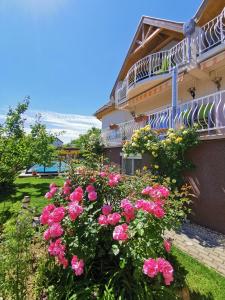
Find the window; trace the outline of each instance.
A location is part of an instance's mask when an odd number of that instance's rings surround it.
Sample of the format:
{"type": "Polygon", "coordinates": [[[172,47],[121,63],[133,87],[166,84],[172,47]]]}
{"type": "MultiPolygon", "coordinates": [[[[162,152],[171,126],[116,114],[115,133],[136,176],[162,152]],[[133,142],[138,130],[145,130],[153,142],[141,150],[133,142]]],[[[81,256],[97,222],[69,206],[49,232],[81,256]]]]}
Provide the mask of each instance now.
{"type": "Polygon", "coordinates": [[[121,153],[122,159],[122,171],[127,175],[134,175],[135,171],[142,169],[142,157],[141,155],[131,156],[125,158],[123,154],[124,153],[121,153]]]}

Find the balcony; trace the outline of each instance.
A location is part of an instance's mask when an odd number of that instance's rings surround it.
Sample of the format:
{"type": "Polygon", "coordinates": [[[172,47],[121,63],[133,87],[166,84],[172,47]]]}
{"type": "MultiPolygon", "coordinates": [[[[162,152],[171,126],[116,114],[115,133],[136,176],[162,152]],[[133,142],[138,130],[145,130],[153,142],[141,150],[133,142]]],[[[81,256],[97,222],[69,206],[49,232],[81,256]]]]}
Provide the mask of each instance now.
{"type": "Polygon", "coordinates": [[[189,42],[188,38],[183,39],[183,40],[169,50],[154,53],[145,57],[138,61],[131,67],[123,81],[119,83],[115,92],[115,102],[118,107],[129,99],[129,93],[141,84],[148,83],[150,87],[150,83],[155,84],[171,76],[172,69],[176,66],[179,72],[183,70],[185,67],[190,66],[194,67],[196,63],[202,61],[208,57],[215,54],[225,48],[225,7],[222,12],[216,17],[200,28],[196,28],[195,32],[189,42]]]}
{"type": "Polygon", "coordinates": [[[123,142],[130,139],[134,131],[143,127],[148,124],[150,125],[152,129],[167,129],[172,128],[177,129],[182,126],[187,128],[191,127],[195,124],[198,125],[198,131],[201,136],[205,136],[207,137],[215,135],[225,135],[225,90],[224,90],[197,99],[181,103],[175,108],[170,107],[154,112],[148,113],[148,119],[144,121],[138,122],[134,120],[118,124],[118,128],[114,130],[107,129],[102,131],[102,135],[103,141],[106,146],[121,146],[123,142]]]}

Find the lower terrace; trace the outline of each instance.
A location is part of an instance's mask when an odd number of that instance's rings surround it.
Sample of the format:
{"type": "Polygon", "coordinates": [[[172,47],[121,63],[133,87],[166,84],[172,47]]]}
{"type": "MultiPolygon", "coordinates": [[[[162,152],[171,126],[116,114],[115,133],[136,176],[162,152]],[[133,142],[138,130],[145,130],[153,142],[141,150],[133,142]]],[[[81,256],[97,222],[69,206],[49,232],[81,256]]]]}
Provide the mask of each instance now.
{"type": "Polygon", "coordinates": [[[123,123],[109,125],[110,127],[102,130],[102,136],[105,146],[112,147],[121,146],[125,141],[130,139],[134,131],[143,127],[148,124],[152,127],[151,128],[163,133],[165,131],[170,128],[176,129],[182,127],[180,126],[189,127],[194,126],[194,124],[198,125],[198,130],[201,136],[208,137],[225,135],[225,89],[200,98],[185,102],[180,103],[177,107],[165,107],[153,112],[148,112],[145,114],[138,116],[133,119],[123,123]]]}

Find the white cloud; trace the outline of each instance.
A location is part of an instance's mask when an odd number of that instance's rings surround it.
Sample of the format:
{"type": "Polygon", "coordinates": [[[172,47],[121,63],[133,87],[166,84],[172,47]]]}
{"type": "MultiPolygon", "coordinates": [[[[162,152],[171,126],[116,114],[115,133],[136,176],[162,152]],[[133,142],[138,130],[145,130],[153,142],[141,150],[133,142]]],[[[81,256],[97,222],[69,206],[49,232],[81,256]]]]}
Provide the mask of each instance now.
{"type": "MultiPolygon", "coordinates": [[[[26,120],[25,127],[28,132],[29,130],[29,125],[35,122],[35,119],[38,114],[41,114],[41,120],[46,126],[49,131],[56,134],[60,134],[58,137],[66,143],[70,142],[73,139],[78,137],[79,135],[87,132],[87,130],[93,127],[101,128],[101,123],[98,119],[93,116],[88,116],[72,114],[64,114],[55,112],[47,111],[28,111],[25,115],[26,120]]],[[[5,116],[2,112],[0,115],[0,121],[4,121],[5,116]]]]}

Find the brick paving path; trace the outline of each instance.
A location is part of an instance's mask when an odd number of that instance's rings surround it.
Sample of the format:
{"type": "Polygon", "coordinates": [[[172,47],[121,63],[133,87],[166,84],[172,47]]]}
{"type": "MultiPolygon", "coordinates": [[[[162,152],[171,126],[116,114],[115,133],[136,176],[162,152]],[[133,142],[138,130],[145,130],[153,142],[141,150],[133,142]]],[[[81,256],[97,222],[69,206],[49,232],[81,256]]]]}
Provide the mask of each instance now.
{"type": "Polygon", "coordinates": [[[210,230],[202,227],[198,225],[189,223],[185,223],[182,227],[180,231],[176,232],[172,231],[166,233],[166,237],[173,239],[173,243],[179,248],[193,257],[204,264],[214,269],[218,272],[225,276],[225,236],[216,232],[210,230]]]}

